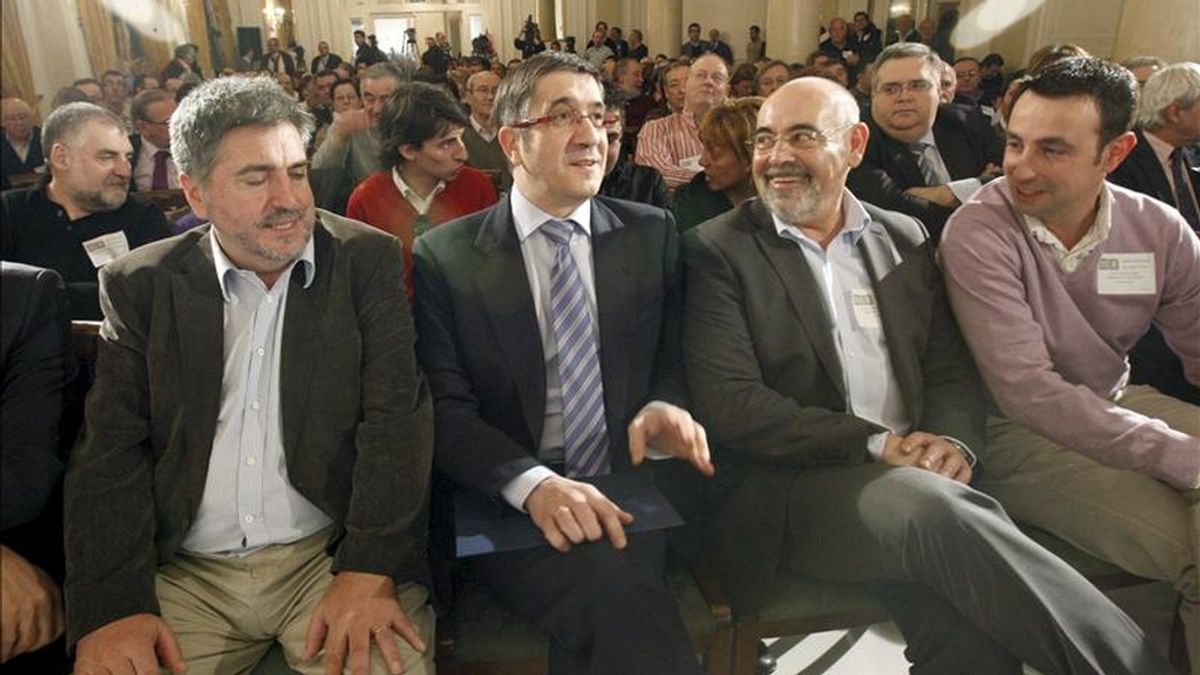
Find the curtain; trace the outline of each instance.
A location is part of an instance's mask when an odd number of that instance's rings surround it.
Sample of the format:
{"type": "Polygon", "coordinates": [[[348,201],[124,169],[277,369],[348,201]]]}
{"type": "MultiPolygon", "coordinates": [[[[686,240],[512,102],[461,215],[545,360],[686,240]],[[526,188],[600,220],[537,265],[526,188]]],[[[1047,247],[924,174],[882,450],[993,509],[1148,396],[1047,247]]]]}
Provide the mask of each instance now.
{"type": "Polygon", "coordinates": [[[0,0],[0,9],[3,13],[2,30],[0,37],[4,46],[2,53],[2,75],[0,81],[6,95],[19,97],[26,101],[35,112],[35,118],[41,94],[36,92],[25,41],[20,28],[21,24],[16,0],[0,0]]]}
{"type": "Polygon", "coordinates": [[[106,69],[118,67],[120,63],[116,40],[113,15],[103,0],[76,0],[86,48],[90,63],[94,72],[97,76],[106,69]]]}

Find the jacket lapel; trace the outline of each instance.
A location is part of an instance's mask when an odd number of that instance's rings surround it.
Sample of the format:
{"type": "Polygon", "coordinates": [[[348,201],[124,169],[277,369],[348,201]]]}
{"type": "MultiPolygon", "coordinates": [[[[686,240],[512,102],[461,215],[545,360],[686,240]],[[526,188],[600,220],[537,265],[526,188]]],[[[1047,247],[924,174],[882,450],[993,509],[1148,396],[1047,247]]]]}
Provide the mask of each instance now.
{"type": "Polygon", "coordinates": [[[820,288],[801,252],[794,243],[784,240],[775,230],[773,222],[762,200],[754,200],[751,211],[757,242],[768,262],[782,282],[794,311],[799,318],[813,348],[833,383],[842,396],[846,395],[843,372],[833,340],[831,328],[832,322],[822,301],[820,288]]]}
{"type": "MultiPolygon", "coordinates": [[[[917,390],[917,383],[921,381],[919,364],[914,357],[914,350],[905,347],[912,344],[912,334],[915,328],[911,319],[914,302],[921,302],[928,293],[924,290],[907,287],[904,282],[904,275],[899,267],[902,263],[894,259],[892,245],[884,229],[874,221],[861,236],[858,246],[864,254],[883,328],[893,371],[905,402],[916,407],[922,399],[917,390]]],[[[910,419],[920,419],[920,410],[910,410],[910,419]]]]}
{"type": "Polygon", "coordinates": [[[475,275],[475,291],[492,324],[497,341],[508,365],[508,373],[515,383],[527,427],[535,444],[541,437],[545,406],[545,360],[534,304],[509,202],[507,198],[489,212],[482,223],[474,246],[482,258],[475,275]]]}
{"type": "Polygon", "coordinates": [[[315,276],[311,285],[305,289],[302,267],[298,264],[293,267],[287,295],[287,303],[284,319],[280,361],[280,416],[285,452],[289,457],[298,447],[300,431],[306,426],[302,423],[306,414],[315,362],[326,345],[324,337],[325,329],[322,319],[330,290],[333,261],[333,239],[318,219],[313,231],[315,276]]]}
{"type": "MultiPolygon", "coordinates": [[[[637,307],[638,271],[628,264],[629,255],[625,251],[628,231],[612,211],[596,200],[592,200],[592,246],[600,341],[598,347],[600,359],[610,446],[623,446],[621,442],[611,442],[615,434],[624,434],[624,414],[628,407],[626,396],[629,386],[629,364],[628,355],[633,353],[637,329],[635,321],[631,320],[637,307]]],[[[619,463],[628,457],[626,453],[613,453],[613,461],[619,463]]]]}
{"type": "MultiPolygon", "coordinates": [[[[219,412],[224,360],[223,328],[224,324],[224,304],[211,253],[211,230],[196,240],[196,244],[183,260],[180,271],[171,280],[172,303],[179,347],[181,382],[177,385],[188,390],[181,398],[184,402],[184,426],[188,452],[208,457],[215,435],[215,428],[219,412]]],[[[191,485],[202,485],[207,468],[207,461],[188,463],[200,475],[191,477],[191,485]]]]}

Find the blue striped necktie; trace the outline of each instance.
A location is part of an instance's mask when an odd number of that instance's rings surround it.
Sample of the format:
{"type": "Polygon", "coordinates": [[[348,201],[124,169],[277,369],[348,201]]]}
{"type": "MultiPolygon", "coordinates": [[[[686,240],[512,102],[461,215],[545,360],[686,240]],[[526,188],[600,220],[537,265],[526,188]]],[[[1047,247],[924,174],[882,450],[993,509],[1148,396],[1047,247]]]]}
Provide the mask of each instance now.
{"type": "Polygon", "coordinates": [[[570,243],[575,227],[574,221],[548,220],[540,226],[540,231],[556,246],[555,263],[551,273],[550,301],[554,335],[557,346],[557,366],[560,378],[563,412],[565,466],[568,477],[591,476],[610,473],[610,463],[600,362],[586,292],[577,266],[570,252],[570,243]]]}

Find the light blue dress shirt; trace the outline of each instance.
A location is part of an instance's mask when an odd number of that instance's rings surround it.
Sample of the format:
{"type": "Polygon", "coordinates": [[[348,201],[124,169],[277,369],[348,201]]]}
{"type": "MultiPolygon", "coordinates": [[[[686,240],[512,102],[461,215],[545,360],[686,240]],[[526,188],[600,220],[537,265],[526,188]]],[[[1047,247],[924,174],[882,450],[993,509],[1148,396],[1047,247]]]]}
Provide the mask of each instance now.
{"type": "MultiPolygon", "coordinates": [[[[830,329],[842,368],[846,395],[846,409],[856,416],[880,425],[901,436],[911,432],[912,422],[895,377],[866,262],[858,243],[868,228],[883,228],[882,224],[873,222],[859,201],[847,190],[843,189],[844,222],[841,230],[825,249],[798,228],[772,216],[778,235],[798,245],[821,290],[821,297],[830,320],[830,329]]],[[[880,458],[887,433],[878,433],[868,439],[868,449],[874,457],[880,458]]],[[[902,260],[888,237],[892,253],[890,267],[874,271],[882,279],[902,260]]]]}
{"type": "Polygon", "coordinates": [[[211,238],[213,259],[224,300],[224,365],[220,406],[202,500],[194,522],[181,545],[186,551],[216,555],[246,555],[268,545],[294,542],[329,526],[333,521],[289,484],[282,438],[279,383],[282,336],[291,274],[296,264],[302,265],[305,289],[310,286],[315,276],[314,245],[311,237],[299,260],[289,266],[269,290],[256,273],[235,267],[220,247],[214,228],[211,238]]]}

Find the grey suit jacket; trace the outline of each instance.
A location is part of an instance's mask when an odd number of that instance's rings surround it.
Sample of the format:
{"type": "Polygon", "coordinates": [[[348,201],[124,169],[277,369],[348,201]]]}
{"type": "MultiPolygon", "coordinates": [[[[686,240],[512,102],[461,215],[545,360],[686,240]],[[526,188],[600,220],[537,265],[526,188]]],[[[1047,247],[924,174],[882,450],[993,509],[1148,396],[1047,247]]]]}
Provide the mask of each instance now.
{"type": "MultiPolygon", "coordinates": [[[[133,613],[158,611],[153,578],[157,567],[174,556],[201,502],[220,402],[223,367],[223,301],[211,254],[209,225],[131,252],[101,271],[101,300],[104,310],[95,381],[88,398],[86,426],[68,466],[66,506],[68,640],[70,645],[97,627],[133,613]]],[[[283,438],[289,482],[334,521],[335,529],[329,545],[336,569],[389,575],[398,580],[425,581],[428,485],[432,459],[431,398],[415,362],[413,324],[404,288],[400,250],[395,238],[356,222],[321,211],[314,232],[316,277],[308,288],[297,282],[290,285],[283,330],[280,379],[283,438]]]]}
{"type": "MultiPolygon", "coordinates": [[[[786,522],[787,494],[796,472],[871,461],[866,449],[868,437],[885,429],[846,410],[843,375],[818,284],[796,245],[778,236],[766,206],[755,198],[684,234],[683,247],[685,264],[684,359],[696,418],[706,427],[717,467],[712,536],[714,559],[731,583],[733,595],[752,604],[778,569],[786,522]]],[[[984,441],[984,405],[978,376],[945,298],[943,283],[922,226],[910,217],[865,205],[873,221],[860,241],[878,303],[895,377],[916,429],[950,435],[978,450],[984,441]],[[883,277],[878,272],[891,264],[891,243],[902,261],[883,277]]]]}

